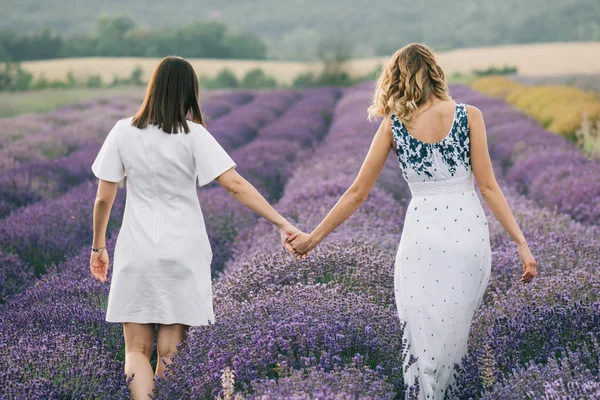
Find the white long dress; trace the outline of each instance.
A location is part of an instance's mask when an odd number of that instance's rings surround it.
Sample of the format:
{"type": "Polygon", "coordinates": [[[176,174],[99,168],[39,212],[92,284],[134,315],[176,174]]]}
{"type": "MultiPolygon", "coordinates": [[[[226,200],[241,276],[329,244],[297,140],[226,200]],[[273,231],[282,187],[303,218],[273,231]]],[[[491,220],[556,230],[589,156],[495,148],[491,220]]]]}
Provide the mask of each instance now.
{"type": "Polygon", "coordinates": [[[178,323],[192,326],[205,325],[214,322],[210,266],[212,254],[196,189],[196,181],[201,187],[236,165],[207,130],[201,125],[188,121],[190,133],[167,134],[152,124],[143,130],[131,125],[132,118],[119,121],[109,133],[92,167],[95,176],[105,181],[120,182],[126,174],[127,197],[122,226],[115,246],[112,276],[106,318],[107,322],[124,322],[169,324],[178,323]]]}
{"type": "Polygon", "coordinates": [[[467,341],[473,316],[480,304],[490,276],[491,258],[488,223],[474,187],[470,153],[469,127],[465,104],[457,104],[452,127],[444,140],[434,144],[425,143],[415,138],[395,115],[391,116],[393,137],[402,172],[411,189],[412,198],[409,204],[395,265],[395,293],[397,307],[401,320],[406,321],[405,336],[410,346],[410,352],[418,359],[404,374],[405,383],[412,384],[417,376],[420,388],[419,399],[444,399],[448,387],[454,380],[454,364],[459,363],[467,350],[467,341]]]}

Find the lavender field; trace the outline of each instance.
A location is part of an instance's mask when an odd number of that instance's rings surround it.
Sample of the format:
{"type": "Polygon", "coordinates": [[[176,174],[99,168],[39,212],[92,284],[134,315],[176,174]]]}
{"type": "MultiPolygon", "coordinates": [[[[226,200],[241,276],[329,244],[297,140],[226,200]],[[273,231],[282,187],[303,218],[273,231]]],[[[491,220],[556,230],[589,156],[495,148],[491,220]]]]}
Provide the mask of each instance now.
{"type": "MultiPolygon", "coordinates": [[[[297,260],[282,250],[275,229],[233,201],[223,189],[211,184],[198,191],[214,253],[213,267],[216,322],[212,327],[192,328],[166,379],[157,381],[155,399],[211,399],[223,394],[221,372],[228,367],[235,371],[235,393],[247,399],[403,399],[406,393],[416,398],[418,383],[403,387],[401,362],[412,354],[410,344],[402,341],[403,322],[398,319],[394,301],[393,266],[410,192],[392,155],[380,179],[363,207],[304,260],[297,260]]],[[[140,99],[114,98],[78,103],[51,113],[3,119],[0,125],[0,358],[0,399],[128,399],[123,373],[124,345],[120,326],[104,322],[109,285],[94,280],[89,272],[91,215],[96,188],[90,166],[105,136],[117,119],[134,113],[140,99]]],[[[498,178],[538,262],[538,277],[529,285],[520,284],[521,268],[515,247],[488,210],[493,252],[491,283],[473,323],[467,355],[452,394],[459,399],[600,399],[600,164],[583,156],[571,142],[538,126],[532,119],[501,101],[455,85],[450,90],[455,100],[479,106],[486,118],[490,151],[498,178]]],[[[348,88],[233,92],[207,100],[208,128],[238,164],[238,171],[257,187],[280,212],[303,229],[313,229],[354,179],[378,125],[365,119],[371,90],[367,84],[348,88]]],[[[119,190],[109,225],[109,250],[113,248],[124,208],[125,190],[119,190]]]]}

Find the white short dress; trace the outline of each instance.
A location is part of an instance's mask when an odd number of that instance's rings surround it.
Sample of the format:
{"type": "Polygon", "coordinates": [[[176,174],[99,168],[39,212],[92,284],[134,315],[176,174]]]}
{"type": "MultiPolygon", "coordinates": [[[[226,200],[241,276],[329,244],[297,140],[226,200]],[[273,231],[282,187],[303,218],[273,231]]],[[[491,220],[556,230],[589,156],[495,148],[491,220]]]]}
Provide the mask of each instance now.
{"type": "Polygon", "coordinates": [[[92,167],[94,173],[99,179],[117,183],[126,176],[127,197],[123,220],[114,251],[111,286],[109,295],[106,321],[118,323],[129,322],[137,323],[182,324],[192,326],[206,325],[214,322],[210,265],[212,254],[196,189],[196,181],[201,187],[235,166],[234,162],[208,131],[201,125],[188,121],[190,133],[168,134],[153,125],[141,130],[132,125],[132,117],[118,121],[108,135],[92,167]]]}

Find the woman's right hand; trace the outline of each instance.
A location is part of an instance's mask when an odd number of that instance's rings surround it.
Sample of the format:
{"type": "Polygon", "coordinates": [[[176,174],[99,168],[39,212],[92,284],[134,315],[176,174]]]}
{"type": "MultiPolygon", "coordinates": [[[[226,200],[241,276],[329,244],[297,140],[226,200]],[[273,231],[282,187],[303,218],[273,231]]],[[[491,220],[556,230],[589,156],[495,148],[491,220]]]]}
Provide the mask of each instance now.
{"type": "Polygon", "coordinates": [[[517,245],[518,249],[518,253],[521,261],[523,265],[523,274],[520,280],[524,283],[528,283],[536,276],[537,270],[537,266],[536,261],[531,252],[527,244],[527,243],[517,245]]]}
{"type": "Polygon", "coordinates": [[[104,249],[99,252],[91,252],[90,261],[90,271],[95,278],[102,282],[106,282],[110,263],[110,260],[106,249],[104,249]]]}

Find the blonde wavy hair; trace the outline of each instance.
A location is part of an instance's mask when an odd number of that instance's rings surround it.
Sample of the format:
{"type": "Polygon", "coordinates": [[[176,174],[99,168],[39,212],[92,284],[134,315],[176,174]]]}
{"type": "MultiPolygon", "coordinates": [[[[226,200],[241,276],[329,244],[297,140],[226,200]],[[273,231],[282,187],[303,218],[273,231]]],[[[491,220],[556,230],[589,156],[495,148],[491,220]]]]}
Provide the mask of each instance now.
{"type": "Polygon", "coordinates": [[[412,43],[397,51],[392,57],[390,61],[381,72],[376,84],[372,103],[368,109],[369,117],[387,117],[394,113],[405,125],[409,126],[418,108],[428,102],[433,96],[441,100],[451,100],[444,72],[438,64],[431,49],[422,44],[412,43]]]}

